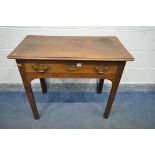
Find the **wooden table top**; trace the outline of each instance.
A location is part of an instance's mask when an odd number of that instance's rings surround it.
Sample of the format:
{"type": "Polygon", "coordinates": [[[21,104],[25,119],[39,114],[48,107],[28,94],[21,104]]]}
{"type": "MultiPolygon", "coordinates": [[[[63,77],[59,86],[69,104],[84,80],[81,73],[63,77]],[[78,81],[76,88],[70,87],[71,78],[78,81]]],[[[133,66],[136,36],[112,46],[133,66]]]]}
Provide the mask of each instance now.
{"type": "Polygon", "coordinates": [[[24,38],[24,39],[8,56],[8,58],[13,59],[23,59],[44,60],[78,60],[99,61],[131,61],[135,59],[132,56],[125,48],[120,42],[117,37],[109,36],[56,36],[43,36],[33,35],[29,35],[24,38]]]}

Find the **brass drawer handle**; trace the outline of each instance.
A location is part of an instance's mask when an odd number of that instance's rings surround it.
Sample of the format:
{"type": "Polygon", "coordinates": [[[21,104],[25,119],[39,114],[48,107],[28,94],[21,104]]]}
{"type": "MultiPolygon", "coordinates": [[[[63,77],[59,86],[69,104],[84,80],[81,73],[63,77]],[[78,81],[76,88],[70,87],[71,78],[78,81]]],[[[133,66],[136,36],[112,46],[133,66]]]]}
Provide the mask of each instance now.
{"type": "Polygon", "coordinates": [[[103,74],[109,70],[110,69],[106,66],[105,66],[103,71],[100,71],[99,67],[98,66],[95,68],[97,73],[99,74],[103,74]]]}
{"type": "Polygon", "coordinates": [[[32,66],[32,69],[38,73],[43,73],[47,71],[48,70],[48,66],[41,66],[43,67],[37,66],[32,66]]]}

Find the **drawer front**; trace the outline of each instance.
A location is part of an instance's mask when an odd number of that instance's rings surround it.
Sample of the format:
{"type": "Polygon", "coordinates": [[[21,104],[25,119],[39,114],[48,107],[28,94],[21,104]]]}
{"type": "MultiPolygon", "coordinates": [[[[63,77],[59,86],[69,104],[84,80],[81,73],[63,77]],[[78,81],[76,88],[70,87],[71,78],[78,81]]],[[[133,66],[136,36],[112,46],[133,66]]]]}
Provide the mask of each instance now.
{"type": "Polygon", "coordinates": [[[39,74],[50,73],[71,73],[75,74],[82,73],[88,74],[86,73],[103,74],[113,74],[117,73],[118,65],[111,63],[26,63],[24,64],[25,68],[25,71],[28,72],[34,72],[39,74]]]}

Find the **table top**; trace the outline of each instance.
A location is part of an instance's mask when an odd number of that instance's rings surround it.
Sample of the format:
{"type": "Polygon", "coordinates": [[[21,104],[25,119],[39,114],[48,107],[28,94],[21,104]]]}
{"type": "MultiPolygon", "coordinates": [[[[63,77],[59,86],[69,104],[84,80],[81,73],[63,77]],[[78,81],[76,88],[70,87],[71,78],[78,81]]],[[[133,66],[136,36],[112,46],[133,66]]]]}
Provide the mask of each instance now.
{"type": "Polygon", "coordinates": [[[13,59],[23,59],[44,60],[73,60],[104,61],[131,61],[135,59],[132,56],[125,48],[121,43],[117,37],[111,36],[45,36],[33,35],[29,35],[24,38],[24,39],[8,56],[8,58],[13,59]]]}

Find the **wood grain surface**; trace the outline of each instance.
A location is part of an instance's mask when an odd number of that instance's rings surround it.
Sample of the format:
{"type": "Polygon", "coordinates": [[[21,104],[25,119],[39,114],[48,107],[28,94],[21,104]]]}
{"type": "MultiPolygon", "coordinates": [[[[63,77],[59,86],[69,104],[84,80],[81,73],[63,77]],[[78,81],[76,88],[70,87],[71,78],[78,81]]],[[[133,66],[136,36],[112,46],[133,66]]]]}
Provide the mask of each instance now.
{"type": "Polygon", "coordinates": [[[45,70],[44,73],[76,73],[96,73],[97,75],[97,71],[102,72],[107,66],[108,70],[105,72],[106,74],[117,73],[118,65],[117,63],[96,63],[77,63],[61,63],[61,62],[59,63],[28,63],[24,63],[26,73],[27,72],[35,72],[41,70],[45,70]],[[77,65],[80,64],[80,66],[77,65]]]}
{"type": "Polygon", "coordinates": [[[129,61],[134,60],[130,53],[128,52],[118,39],[117,37],[109,36],[100,37],[92,36],[45,36],[29,35],[25,37],[25,38],[11,53],[8,57],[8,58],[15,59],[23,59],[44,60],[73,60],[104,61],[129,61]]]}

